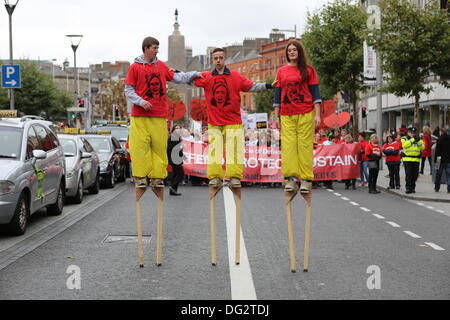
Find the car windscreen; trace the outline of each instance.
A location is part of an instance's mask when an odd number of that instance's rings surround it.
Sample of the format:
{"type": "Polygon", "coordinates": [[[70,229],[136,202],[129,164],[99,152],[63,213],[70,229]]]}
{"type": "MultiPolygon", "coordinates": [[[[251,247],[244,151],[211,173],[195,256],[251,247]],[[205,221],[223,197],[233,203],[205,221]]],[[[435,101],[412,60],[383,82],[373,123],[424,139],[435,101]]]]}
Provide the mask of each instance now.
{"type": "Polygon", "coordinates": [[[111,138],[97,137],[86,137],[86,138],[94,149],[95,150],[100,153],[107,153],[111,152],[110,139],[111,138]]]}
{"type": "Polygon", "coordinates": [[[126,142],[127,139],[129,134],[129,129],[124,127],[103,127],[97,129],[104,130],[109,130],[111,131],[111,135],[116,138],[119,142],[126,142]]]}
{"type": "Polygon", "coordinates": [[[0,159],[20,159],[22,135],[23,130],[21,129],[10,127],[0,127],[0,159]]]}
{"type": "Polygon", "coordinates": [[[72,157],[76,156],[77,151],[76,142],[70,139],[61,138],[60,136],[59,140],[62,146],[64,153],[65,156],[68,157],[72,157]]]}

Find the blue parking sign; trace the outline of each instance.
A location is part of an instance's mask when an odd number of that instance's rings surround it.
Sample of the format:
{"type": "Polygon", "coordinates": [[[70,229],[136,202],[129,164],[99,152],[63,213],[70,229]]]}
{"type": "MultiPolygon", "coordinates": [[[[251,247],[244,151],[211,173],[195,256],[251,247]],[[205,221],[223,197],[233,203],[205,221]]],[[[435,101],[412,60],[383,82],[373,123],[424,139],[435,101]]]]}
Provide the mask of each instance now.
{"type": "Polygon", "coordinates": [[[2,88],[21,88],[21,80],[20,65],[2,65],[2,88]]]}

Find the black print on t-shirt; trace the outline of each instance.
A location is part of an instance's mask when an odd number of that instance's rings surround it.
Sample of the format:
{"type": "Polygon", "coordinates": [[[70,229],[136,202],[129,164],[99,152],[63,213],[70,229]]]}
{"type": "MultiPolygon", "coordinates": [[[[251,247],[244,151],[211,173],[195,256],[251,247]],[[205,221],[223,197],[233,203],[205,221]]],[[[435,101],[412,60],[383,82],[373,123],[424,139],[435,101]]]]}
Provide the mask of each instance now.
{"type": "Polygon", "coordinates": [[[162,86],[162,82],[159,73],[149,73],[144,77],[146,77],[146,81],[147,87],[146,96],[153,99],[160,99],[163,95],[164,97],[164,91],[162,86]]]}
{"type": "Polygon", "coordinates": [[[216,107],[224,107],[230,104],[230,98],[228,86],[226,80],[222,78],[219,78],[214,80],[213,91],[212,95],[211,104],[212,105],[216,107]]]}
{"type": "Polygon", "coordinates": [[[285,104],[291,104],[291,103],[295,104],[299,104],[304,102],[304,97],[305,96],[300,93],[300,83],[298,82],[288,82],[286,88],[286,93],[284,97],[283,102],[285,104]]]}

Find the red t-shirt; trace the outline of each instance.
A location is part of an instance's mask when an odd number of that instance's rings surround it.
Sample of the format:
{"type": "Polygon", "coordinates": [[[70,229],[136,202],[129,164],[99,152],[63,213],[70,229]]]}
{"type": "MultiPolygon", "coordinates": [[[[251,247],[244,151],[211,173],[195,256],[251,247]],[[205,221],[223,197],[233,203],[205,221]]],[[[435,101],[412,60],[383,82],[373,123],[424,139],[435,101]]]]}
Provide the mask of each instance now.
{"type": "Polygon", "coordinates": [[[147,111],[140,106],[134,105],[132,109],[131,116],[154,117],[168,117],[168,102],[166,94],[166,82],[172,80],[174,73],[169,71],[169,67],[164,63],[158,60],[155,64],[151,63],[149,64],[133,63],[129,68],[125,84],[134,86],[137,94],[142,98],[152,104],[151,110],[147,111]]]}
{"type": "Polygon", "coordinates": [[[318,85],[319,83],[318,77],[316,71],[312,66],[308,66],[307,71],[308,76],[306,82],[302,82],[302,77],[299,69],[295,66],[285,65],[278,70],[276,80],[278,80],[276,86],[282,88],[281,95],[281,102],[280,115],[292,115],[303,114],[311,112],[314,108],[312,99],[312,95],[309,89],[309,85],[318,85]]]}
{"type": "Polygon", "coordinates": [[[212,72],[206,72],[202,73],[203,78],[197,78],[194,82],[196,86],[204,88],[208,117],[208,123],[218,126],[238,124],[242,124],[242,120],[240,110],[241,101],[240,92],[246,92],[253,86],[253,82],[246,78],[238,72],[231,70],[229,74],[219,74],[213,75],[212,72]]]}
{"type": "Polygon", "coordinates": [[[401,157],[400,150],[402,150],[402,146],[401,142],[397,141],[392,142],[394,143],[388,144],[390,143],[385,143],[383,147],[384,150],[399,150],[399,152],[396,156],[386,155],[386,162],[397,161],[401,161],[401,157]]]}
{"type": "Polygon", "coordinates": [[[365,153],[367,157],[368,155],[373,154],[377,151],[379,155],[377,155],[378,159],[370,158],[368,158],[369,162],[371,160],[378,160],[380,159],[382,155],[381,150],[381,146],[379,145],[375,146],[371,143],[368,143],[365,149],[365,153]]]}

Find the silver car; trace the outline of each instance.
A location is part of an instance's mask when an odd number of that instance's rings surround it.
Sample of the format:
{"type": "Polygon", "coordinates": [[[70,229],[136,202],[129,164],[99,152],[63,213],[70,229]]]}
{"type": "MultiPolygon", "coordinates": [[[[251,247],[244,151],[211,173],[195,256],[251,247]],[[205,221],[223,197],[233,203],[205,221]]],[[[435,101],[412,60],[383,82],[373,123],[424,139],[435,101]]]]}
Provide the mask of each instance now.
{"type": "Polygon", "coordinates": [[[100,175],[99,158],[96,151],[92,147],[85,137],[81,135],[65,134],[58,134],[59,140],[63,148],[64,152],[66,168],[66,196],[72,199],[74,203],[81,203],[83,199],[83,193],[86,188],[91,194],[98,194],[100,186],[100,175]]]}
{"type": "Polygon", "coordinates": [[[24,235],[30,215],[46,207],[49,215],[60,215],[63,210],[65,194],[65,163],[63,150],[57,137],[50,128],[51,122],[31,119],[27,117],[21,118],[0,118],[0,224],[6,225],[6,230],[12,235],[24,235]]]}

